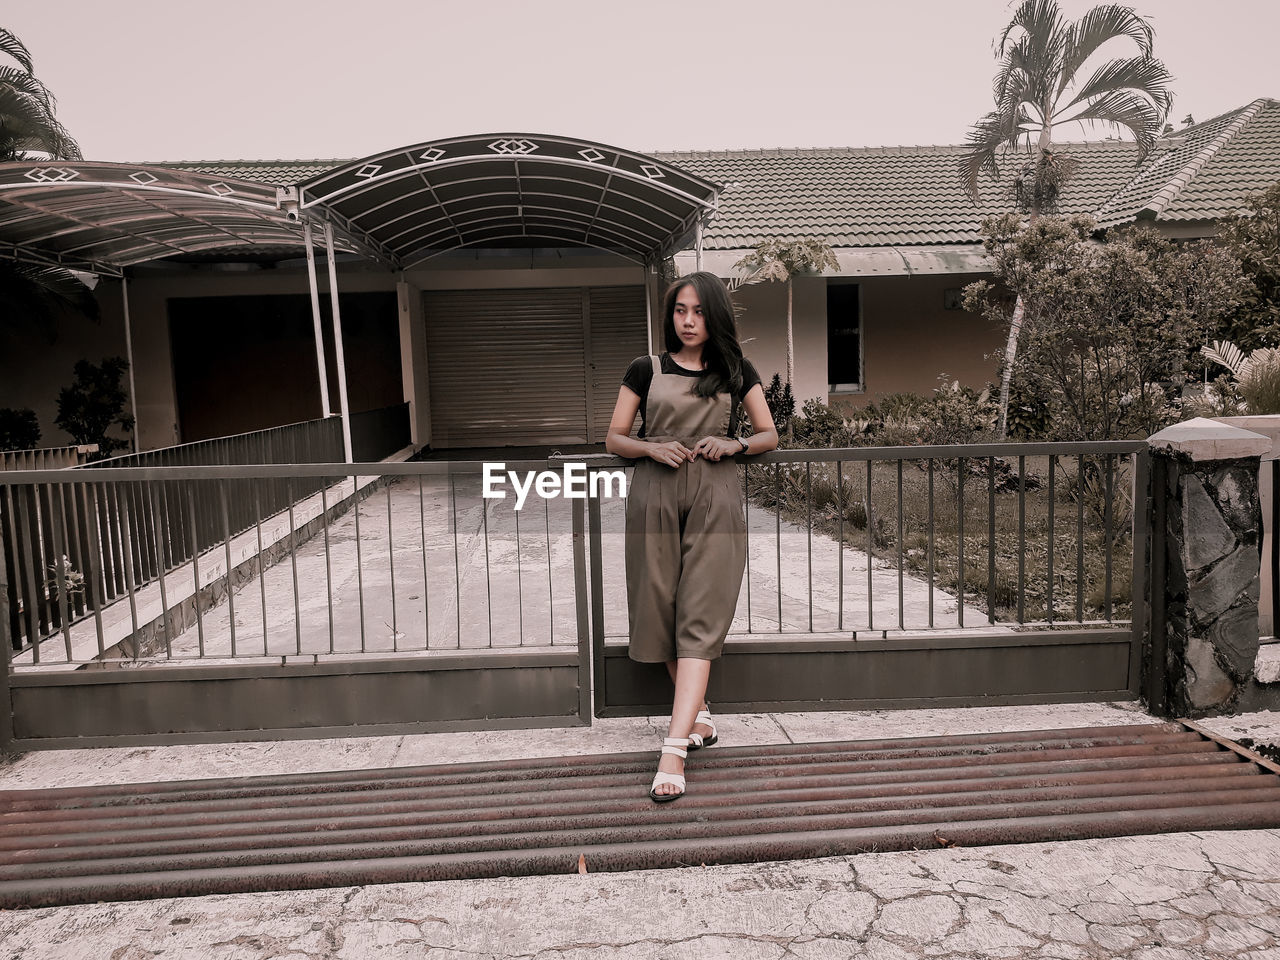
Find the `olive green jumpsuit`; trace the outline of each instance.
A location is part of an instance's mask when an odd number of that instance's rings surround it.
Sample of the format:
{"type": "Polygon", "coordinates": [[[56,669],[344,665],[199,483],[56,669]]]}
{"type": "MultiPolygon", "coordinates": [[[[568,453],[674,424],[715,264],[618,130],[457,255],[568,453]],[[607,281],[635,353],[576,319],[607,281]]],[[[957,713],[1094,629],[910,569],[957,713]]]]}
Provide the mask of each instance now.
{"type": "MultiPolygon", "coordinates": [[[[645,458],[635,466],[626,506],[625,557],[629,606],[630,658],[643,662],[667,662],[677,658],[715,659],[719,656],[736,609],[746,558],[745,514],[736,465],[728,455],[716,463],[700,456],[675,468],[645,458]]],[[[692,378],[662,372],[659,357],[650,357],[653,373],[646,404],[646,440],[659,442],[678,440],[691,450],[705,436],[727,437],[733,398],[727,392],[704,398],[692,393],[692,378]]]]}

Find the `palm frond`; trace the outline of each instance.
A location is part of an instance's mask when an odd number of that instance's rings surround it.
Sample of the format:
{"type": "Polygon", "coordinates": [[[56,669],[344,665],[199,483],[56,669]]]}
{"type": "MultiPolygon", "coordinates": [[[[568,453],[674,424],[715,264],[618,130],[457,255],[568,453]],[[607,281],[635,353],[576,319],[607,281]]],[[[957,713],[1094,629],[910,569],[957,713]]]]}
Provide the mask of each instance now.
{"type": "Polygon", "coordinates": [[[1145,157],[1151,150],[1164,122],[1164,115],[1147,98],[1128,90],[1117,90],[1096,99],[1079,112],[1060,122],[1101,123],[1128,130],[1134,135],[1141,157],[1145,157]]]}
{"type": "Polygon", "coordinates": [[[1220,341],[1216,340],[1209,346],[1202,346],[1200,352],[1208,359],[1225,367],[1238,379],[1248,370],[1248,359],[1236,344],[1230,341],[1220,341]]]}
{"type": "Polygon", "coordinates": [[[0,53],[7,55],[19,63],[25,71],[29,73],[33,72],[32,60],[29,52],[25,46],[12,32],[4,28],[0,28],[0,53]]]}
{"type": "Polygon", "coordinates": [[[1117,5],[1104,5],[1092,8],[1068,28],[1066,47],[1063,60],[1063,67],[1058,93],[1061,94],[1074,75],[1103,44],[1118,37],[1127,37],[1133,41],[1144,57],[1150,55],[1152,49],[1153,33],[1151,26],[1131,8],[1117,5]]]}
{"type": "Polygon", "coordinates": [[[18,159],[27,151],[37,151],[56,159],[73,160],[83,159],[79,146],[49,109],[43,104],[12,86],[0,84],[0,161],[18,159]]]}
{"type": "Polygon", "coordinates": [[[1166,85],[1173,79],[1164,64],[1158,60],[1145,55],[1141,57],[1115,59],[1101,65],[1093,75],[1077,89],[1073,98],[1062,109],[1063,113],[1080,103],[1091,102],[1109,93],[1124,90],[1135,91],[1149,98],[1159,113],[1159,121],[1162,125],[1173,98],[1166,85]]]}

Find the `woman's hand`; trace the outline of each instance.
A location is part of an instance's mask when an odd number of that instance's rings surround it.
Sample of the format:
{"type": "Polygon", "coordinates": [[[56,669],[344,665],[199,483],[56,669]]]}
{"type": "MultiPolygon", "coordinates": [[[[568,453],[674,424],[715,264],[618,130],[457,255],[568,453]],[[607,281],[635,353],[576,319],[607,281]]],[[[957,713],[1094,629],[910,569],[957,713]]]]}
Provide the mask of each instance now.
{"type": "Polygon", "coordinates": [[[742,445],[735,439],[707,436],[698,442],[693,451],[693,456],[700,455],[711,461],[718,461],[725,456],[731,456],[742,451],[742,445]]]}
{"type": "Polygon", "coordinates": [[[694,458],[694,453],[678,441],[668,441],[666,442],[652,442],[647,444],[646,454],[652,459],[673,468],[677,468],[684,463],[694,458]]]}

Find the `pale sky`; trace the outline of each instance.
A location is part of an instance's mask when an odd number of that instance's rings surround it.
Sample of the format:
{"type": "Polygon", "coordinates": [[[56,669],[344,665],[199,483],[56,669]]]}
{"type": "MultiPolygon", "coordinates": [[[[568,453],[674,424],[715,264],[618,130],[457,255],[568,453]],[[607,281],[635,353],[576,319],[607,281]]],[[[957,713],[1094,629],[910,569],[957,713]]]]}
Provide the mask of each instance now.
{"type": "MultiPolygon", "coordinates": [[[[917,0],[913,2],[709,0],[469,0],[346,0],[223,0],[198,4],[164,0],[68,0],[9,6],[0,22],[28,45],[38,75],[58,98],[58,113],[89,159],[119,161],[348,158],[438,138],[495,131],[559,134],[646,152],[654,150],[960,143],[972,121],[991,109],[992,45],[1016,4],[1007,0],[917,0]]],[[[1280,97],[1274,45],[1280,33],[1280,2],[1266,0],[1140,0],[1135,7],[1155,25],[1155,53],[1173,73],[1175,127],[1188,113],[1202,121],[1261,97],[1280,97]]],[[[1077,17],[1094,4],[1085,0],[1059,0],[1068,17],[1077,17]]],[[[1082,139],[1077,127],[1063,139],[1082,139]]]]}

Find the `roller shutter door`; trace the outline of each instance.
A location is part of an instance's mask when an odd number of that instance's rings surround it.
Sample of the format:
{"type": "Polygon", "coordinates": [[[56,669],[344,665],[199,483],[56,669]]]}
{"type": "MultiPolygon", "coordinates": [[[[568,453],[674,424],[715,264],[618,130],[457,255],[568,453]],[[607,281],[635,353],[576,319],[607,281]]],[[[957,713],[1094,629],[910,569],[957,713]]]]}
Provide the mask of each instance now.
{"type": "Polygon", "coordinates": [[[602,442],[622,372],[630,359],[645,352],[645,310],[643,286],[616,288],[560,288],[424,292],[424,314],[427,331],[433,446],[454,448],[555,443],[602,442]],[[588,361],[589,349],[598,358],[593,368],[588,361]]]}
{"type": "MultiPolygon", "coordinates": [[[[647,315],[644,286],[590,288],[590,345],[591,353],[593,442],[603,442],[617,397],[621,380],[630,361],[647,353],[646,319],[647,315]]],[[[632,433],[638,429],[639,419],[637,414],[632,433]]]]}

